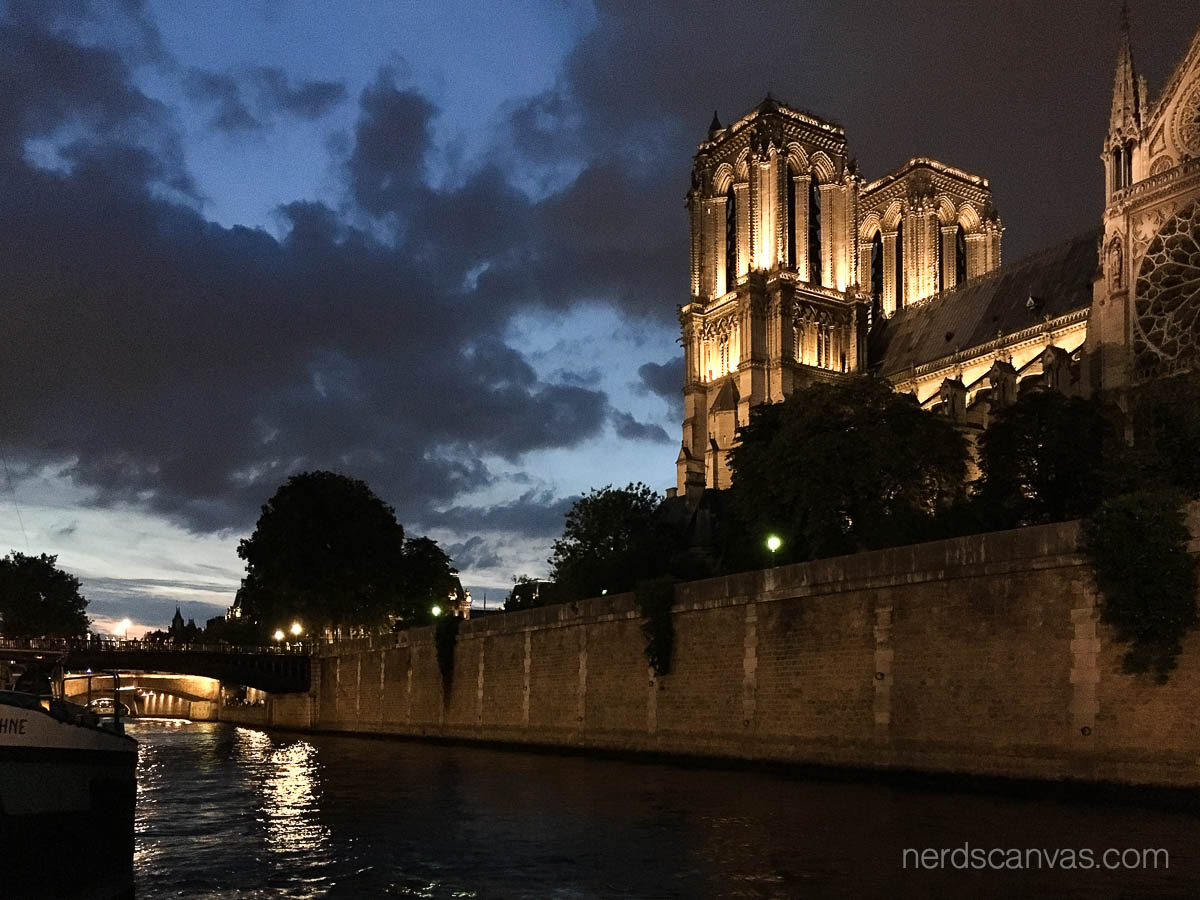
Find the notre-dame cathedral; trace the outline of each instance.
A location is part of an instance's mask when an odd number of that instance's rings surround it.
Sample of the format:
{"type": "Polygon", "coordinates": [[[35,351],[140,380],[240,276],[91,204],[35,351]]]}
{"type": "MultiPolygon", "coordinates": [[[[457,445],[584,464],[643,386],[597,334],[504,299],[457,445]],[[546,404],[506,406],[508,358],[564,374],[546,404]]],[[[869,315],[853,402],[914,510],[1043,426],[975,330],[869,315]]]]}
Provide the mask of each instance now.
{"type": "Polygon", "coordinates": [[[868,182],[848,157],[844,129],[770,98],[727,127],[715,118],[696,155],[688,206],[691,229],[691,301],[680,310],[685,364],[683,441],[677,464],[678,494],[695,501],[705,488],[729,487],[728,452],[754,404],[781,400],[800,387],[852,373],[875,372],[968,430],[985,428],[991,410],[1014,401],[1019,381],[1036,379],[1053,389],[1085,396],[1104,390],[1116,396],[1149,379],[1200,367],[1200,31],[1156,100],[1135,71],[1127,18],[1121,30],[1108,136],[1101,153],[1106,179],[1102,227],[1010,264],[1001,265],[1003,227],[987,179],[928,158],[914,158],[896,171],[868,182]]]}

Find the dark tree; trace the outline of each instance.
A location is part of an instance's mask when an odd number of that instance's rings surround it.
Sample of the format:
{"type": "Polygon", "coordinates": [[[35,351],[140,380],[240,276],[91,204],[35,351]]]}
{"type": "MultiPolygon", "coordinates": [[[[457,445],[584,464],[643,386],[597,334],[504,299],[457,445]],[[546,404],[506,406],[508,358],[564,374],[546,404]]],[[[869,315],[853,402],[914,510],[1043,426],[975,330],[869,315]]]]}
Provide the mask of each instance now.
{"type": "Polygon", "coordinates": [[[404,549],[405,576],[401,586],[400,604],[392,613],[397,619],[397,625],[425,624],[432,619],[431,609],[435,604],[445,608],[449,597],[461,598],[462,590],[457,571],[452,565],[450,558],[439,548],[436,542],[426,537],[407,539],[404,549]]]}
{"type": "Polygon", "coordinates": [[[1114,629],[1117,640],[1128,645],[1123,661],[1125,672],[1136,673],[1152,672],[1158,682],[1165,682],[1177,663],[1185,636],[1197,623],[1196,589],[1197,585],[1196,564],[1188,550],[1191,537],[1185,521],[1185,496],[1177,491],[1142,491],[1131,492],[1104,502],[1084,523],[1085,550],[1095,569],[1095,577],[1103,598],[1100,608],[1101,619],[1114,629]]]}
{"type": "Polygon", "coordinates": [[[1153,381],[1138,390],[1133,400],[1133,428],[1136,453],[1147,481],[1176,488],[1192,498],[1200,496],[1200,453],[1195,452],[1200,443],[1200,405],[1195,400],[1200,394],[1200,374],[1191,373],[1153,381]]]}
{"type": "Polygon", "coordinates": [[[57,555],[28,556],[14,551],[0,560],[0,633],[9,636],[39,636],[72,637],[85,635],[89,625],[85,610],[88,602],[80,593],[80,580],[56,567],[57,555]]]}
{"type": "Polygon", "coordinates": [[[998,411],[980,441],[979,463],[982,476],[978,495],[991,527],[1003,528],[1077,518],[1094,511],[1108,493],[1117,490],[1129,471],[1122,461],[1128,457],[1122,437],[1114,423],[1116,413],[1093,400],[1066,397],[1052,390],[1023,391],[1014,405],[998,411]]]}
{"type": "Polygon", "coordinates": [[[601,594],[629,591],[637,581],[664,572],[673,549],[671,537],[657,513],[663,498],[644,484],[636,483],[621,489],[606,486],[583,496],[568,510],[563,536],[553,544],[551,579],[557,584],[558,602],[567,602],[601,594]]]}
{"type": "Polygon", "coordinates": [[[796,561],[929,539],[939,518],[964,492],[967,450],[964,439],[946,419],[922,410],[912,396],[895,393],[887,382],[864,376],[803,388],[781,403],[755,406],[729,457],[733,472],[732,511],[741,528],[742,558],[764,564],[771,558],[764,545],[768,535],[777,534],[782,540],[775,562],[796,561]]]}
{"type": "Polygon", "coordinates": [[[237,553],[246,563],[246,573],[236,599],[242,615],[259,624],[261,631],[267,634],[298,619],[309,633],[327,627],[378,627],[406,608],[402,592],[407,577],[404,532],[393,511],[362,482],[327,470],[292,476],[264,506],[252,537],[241,541],[237,553]]]}
{"type": "Polygon", "coordinates": [[[515,578],[513,587],[504,602],[504,610],[510,611],[533,608],[558,603],[558,586],[552,581],[537,579],[527,575],[522,575],[515,578]]]}

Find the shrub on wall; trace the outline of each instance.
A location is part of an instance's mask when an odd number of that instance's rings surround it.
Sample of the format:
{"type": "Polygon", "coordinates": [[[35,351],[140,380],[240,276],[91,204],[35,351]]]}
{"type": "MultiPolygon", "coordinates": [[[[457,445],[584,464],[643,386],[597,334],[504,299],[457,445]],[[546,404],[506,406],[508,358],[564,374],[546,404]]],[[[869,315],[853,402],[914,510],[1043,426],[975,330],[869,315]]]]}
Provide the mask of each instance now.
{"type": "Polygon", "coordinates": [[[446,615],[438,619],[435,626],[434,638],[437,661],[443,684],[444,696],[449,695],[453,677],[456,645],[459,628],[462,620],[458,617],[453,615],[446,615]]]}
{"type": "Polygon", "coordinates": [[[674,630],[671,609],[674,598],[674,579],[666,576],[638,583],[635,589],[636,602],[645,619],[642,628],[646,640],[645,651],[647,661],[657,676],[669,674],[674,642],[674,630]]]}
{"type": "Polygon", "coordinates": [[[1127,673],[1153,672],[1157,682],[1164,683],[1176,665],[1184,636],[1197,622],[1195,565],[1187,549],[1190,536],[1184,521],[1185,496],[1175,491],[1138,491],[1109,500],[1084,522],[1085,550],[1095,570],[1102,597],[1100,620],[1112,627],[1118,640],[1129,645],[1122,664],[1127,673]]]}

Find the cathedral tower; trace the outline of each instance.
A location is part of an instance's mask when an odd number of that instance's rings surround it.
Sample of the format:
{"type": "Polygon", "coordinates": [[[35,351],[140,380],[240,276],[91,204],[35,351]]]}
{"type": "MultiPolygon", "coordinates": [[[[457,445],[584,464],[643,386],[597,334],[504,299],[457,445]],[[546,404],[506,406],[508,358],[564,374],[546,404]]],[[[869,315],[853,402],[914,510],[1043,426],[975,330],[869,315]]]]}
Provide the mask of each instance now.
{"type": "Polygon", "coordinates": [[[1200,368],[1200,30],[1194,36],[1190,48],[1156,101],[1149,100],[1146,82],[1135,73],[1127,8],[1123,7],[1108,134],[1101,153],[1105,172],[1105,208],[1100,249],[1100,276],[1095,282],[1086,349],[1089,389],[1115,392],[1118,397],[1128,388],[1157,377],[1200,368]]]}
{"type": "Polygon", "coordinates": [[[1002,224],[993,207],[988,180],[923,157],[912,160],[895,172],[866,185],[847,155],[845,134],[838,125],[768,98],[726,128],[715,114],[706,140],[698,146],[687,201],[691,230],[691,298],[680,311],[685,364],[683,440],[677,463],[678,492],[694,502],[706,488],[729,488],[728,454],[753,405],[781,401],[802,386],[867,370],[867,337],[872,324],[999,266],[1002,224]]]}

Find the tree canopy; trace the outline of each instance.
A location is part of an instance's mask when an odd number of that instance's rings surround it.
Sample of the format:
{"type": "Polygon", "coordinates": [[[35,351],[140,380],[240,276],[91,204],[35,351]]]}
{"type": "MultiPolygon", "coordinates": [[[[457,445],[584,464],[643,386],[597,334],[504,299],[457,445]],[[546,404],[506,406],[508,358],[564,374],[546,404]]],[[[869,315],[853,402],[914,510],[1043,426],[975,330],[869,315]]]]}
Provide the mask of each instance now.
{"type": "Polygon", "coordinates": [[[557,602],[566,602],[600,594],[605,591],[612,593],[630,590],[638,580],[664,571],[672,549],[671,537],[657,513],[664,498],[642,483],[632,483],[623,488],[606,487],[593,490],[576,501],[568,512],[562,537],[554,542],[550,563],[557,588],[557,602]]]}
{"type": "Polygon", "coordinates": [[[405,543],[404,529],[396,519],[393,509],[377,497],[365,483],[327,470],[293,475],[263,507],[253,535],[239,543],[238,554],[246,563],[246,573],[236,599],[243,613],[268,633],[298,619],[308,632],[329,627],[378,627],[397,620],[407,623],[430,621],[428,592],[443,585],[453,570],[434,542],[422,539],[405,543]]]}
{"type": "Polygon", "coordinates": [[[405,623],[424,620],[434,605],[444,606],[451,595],[461,596],[462,591],[457,570],[453,566],[450,559],[438,546],[436,542],[426,537],[409,538],[405,543],[403,558],[404,562],[404,577],[401,588],[404,606],[395,613],[405,623]]]}
{"type": "MultiPolygon", "coordinates": [[[[752,408],[749,422],[738,430],[738,440],[729,456],[733,472],[732,505],[745,540],[760,547],[770,533],[782,538],[777,561],[795,561],[917,541],[928,537],[938,516],[963,495],[967,454],[966,441],[947,419],[923,411],[912,396],[895,393],[887,382],[864,375],[800,389],[782,402],[752,408]]],[[[758,558],[765,561],[767,551],[759,549],[758,558]]]]}
{"type": "Polygon", "coordinates": [[[1195,452],[1200,443],[1200,405],[1195,400],[1200,394],[1200,373],[1189,373],[1150,382],[1137,390],[1133,398],[1132,419],[1136,453],[1145,480],[1182,490],[1190,499],[1200,496],[1200,453],[1195,452]]]}
{"type": "Polygon", "coordinates": [[[1023,391],[1014,404],[997,412],[979,441],[980,486],[979,497],[991,527],[1002,528],[1064,520],[1086,515],[1097,508],[1107,493],[1128,475],[1122,463],[1129,455],[1115,423],[1117,412],[1092,399],[1068,398],[1053,390],[1023,391]]]}
{"type": "Polygon", "coordinates": [[[9,636],[39,636],[72,637],[85,635],[89,624],[85,611],[88,601],[80,593],[80,579],[57,568],[57,555],[30,556],[13,551],[0,560],[0,633],[9,636]]]}
{"type": "Polygon", "coordinates": [[[1196,564],[1187,548],[1191,537],[1185,522],[1185,495],[1177,491],[1138,490],[1106,500],[1084,523],[1085,547],[1103,597],[1099,612],[1103,621],[1113,627],[1117,641],[1129,645],[1122,662],[1126,673],[1152,672],[1159,682],[1165,682],[1177,663],[1185,634],[1197,623],[1196,592],[1197,585],[1196,564]]]}
{"type": "Polygon", "coordinates": [[[524,574],[514,578],[514,584],[504,602],[504,610],[509,611],[533,608],[553,604],[560,602],[558,586],[555,582],[536,578],[524,574]]]}

